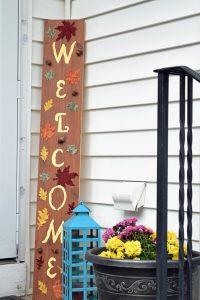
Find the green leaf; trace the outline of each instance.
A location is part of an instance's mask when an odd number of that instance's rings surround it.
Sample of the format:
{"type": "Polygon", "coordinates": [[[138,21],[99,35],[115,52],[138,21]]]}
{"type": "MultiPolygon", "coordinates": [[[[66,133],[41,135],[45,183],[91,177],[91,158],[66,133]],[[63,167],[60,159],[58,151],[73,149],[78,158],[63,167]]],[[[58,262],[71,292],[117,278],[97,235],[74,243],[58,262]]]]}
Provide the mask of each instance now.
{"type": "Polygon", "coordinates": [[[78,104],[74,102],[69,102],[67,105],[68,108],[72,111],[77,111],[78,109],[78,104]]]}
{"type": "Polygon", "coordinates": [[[52,80],[53,79],[55,74],[54,74],[53,70],[49,70],[51,71],[47,71],[44,76],[46,76],[44,77],[48,80],[52,80]]]}
{"type": "Polygon", "coordinates": [[[55,34],[55,30],[53,28],[49,27],[46,33],[49,38],[54,38],[55,34]]]}
{"type": "Polygon", "coordinates": [[[43,173],[39,174],[40,179],[43,183],[44,182],[48,181],[50,177],[48,173],[42,172],[43,173]]]}
{"type": "Polygon", "coordinates": [[[72,145],[68,145],[67,148],[67,152],[72,155],[76,154],[78,151],[78,149],[77,149],[75,144],[70,144],[72,145]]]}

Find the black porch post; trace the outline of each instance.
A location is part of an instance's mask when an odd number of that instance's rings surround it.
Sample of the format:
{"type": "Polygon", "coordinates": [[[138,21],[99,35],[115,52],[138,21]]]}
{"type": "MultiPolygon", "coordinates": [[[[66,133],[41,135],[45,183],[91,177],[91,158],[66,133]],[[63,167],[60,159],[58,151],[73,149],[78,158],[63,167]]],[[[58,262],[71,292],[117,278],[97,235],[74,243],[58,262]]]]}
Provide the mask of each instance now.
{"type": "Polygon", "coordinates": [[[180,130],[179,139],[180,143],[179,160],[179,167],[180,165],[179,172],[179,299],[182,300],[184,299],[184,246],[183,248],[184,242],[184,193],[185,171],[185,165],[184,167],[185,159],[185,75],[181,74],[180,77],[180,113],[179,117],[180,121],[180,130]]]}
{"type": "Polygon", "coordinates": [[[188,291],[187,294],[188,300],[192,300],[192,138],[193,140],[192,134],[192,130],[193,108],[193,79],[189,77],[188,78],[188,88],[187,119],[188,130],[187,137],[187,146],[188,144],[187,159],[188,166],[187,175],[187,179],[188,183],[187,190],[187,221],[188,219],[187,234],[188,243],[187,246],[187,266],[188,282],[187,287],[188,291]]]}
{"type": "Polygon", "coordinates": [[[168,73],[163,72],[158,72],[158,121],[157,146],[157,209],[157,300],[167,300],[167,235],[167,223],[168,195],[168,187],[167,189],[168,181],[168,93],[169,77],[168,73]]]}

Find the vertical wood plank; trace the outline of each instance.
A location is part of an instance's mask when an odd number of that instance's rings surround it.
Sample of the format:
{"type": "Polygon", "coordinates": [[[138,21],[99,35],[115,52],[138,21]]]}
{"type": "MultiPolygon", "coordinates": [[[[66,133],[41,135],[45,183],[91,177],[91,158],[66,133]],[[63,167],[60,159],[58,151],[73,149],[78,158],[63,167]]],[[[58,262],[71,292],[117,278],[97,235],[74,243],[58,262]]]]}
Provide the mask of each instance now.
{"type": "Polygon", "coordinates": [[[40,135],[38,180],[37,199],[36,233],[34,267],[34,278],[33,299],[62,299],[62,241],[62,223],[68,219],[72,208],[77,205],[79,198],[80,149],[81,120],[82,110],[84,66],[84,21],[81,20],[59,21],[46,20],[45,24],[44,33],[44,48],[43,71],[40,135]]]}

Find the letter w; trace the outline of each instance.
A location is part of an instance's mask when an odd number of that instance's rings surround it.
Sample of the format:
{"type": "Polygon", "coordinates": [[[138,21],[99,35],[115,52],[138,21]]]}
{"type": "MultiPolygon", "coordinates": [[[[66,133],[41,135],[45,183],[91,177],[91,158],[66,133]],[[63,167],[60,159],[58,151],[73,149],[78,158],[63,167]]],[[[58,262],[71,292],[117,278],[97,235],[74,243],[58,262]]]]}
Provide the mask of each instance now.
{"type": "Polygon", "coordinates": [[[69,64],[71,57],[73,53],[76,42],[77,41],[74,41],[71,46],[70,49],[69,53],[67,55],[66,47],[65,43],[64,45],[63,43],[61,47],[59,52],[58,54],[56,48],[55,44],[56,44],[54,41],[52,45],[53,51],[54,56],[57,63],[59,63],[63,55],[64,57],[65,64],[69,64]]]}

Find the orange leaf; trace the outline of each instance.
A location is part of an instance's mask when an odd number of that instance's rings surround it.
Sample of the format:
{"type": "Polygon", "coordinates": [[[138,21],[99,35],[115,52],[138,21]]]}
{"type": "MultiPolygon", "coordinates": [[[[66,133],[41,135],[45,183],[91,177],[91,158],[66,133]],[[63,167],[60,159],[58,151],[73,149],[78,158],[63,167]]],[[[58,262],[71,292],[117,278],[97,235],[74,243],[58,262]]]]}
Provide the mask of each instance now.
{"type": "Polygon", "coordinates": [[[53,290],[54,294],[57,299],[61,298],[62,300],[62,286],[60,280],[57,280],[53,286],[53,290]]]}
{"type": "Polygon", "coordinates": [[[55,127],[51,127],[50,123],[49,122],[47,123],[46,124],[44,128],[41,128],[41,137],[47,140],[48,139],[52,137],[54,135],[55,131],[55,127]]]}
{"type": "Polygon", "coordinates": [[[66,79],[69,84],[75,84],[79,82],[80,78],[80,70],[76,70],[74,71],[70,71],[67,76],[66,79]]]}

